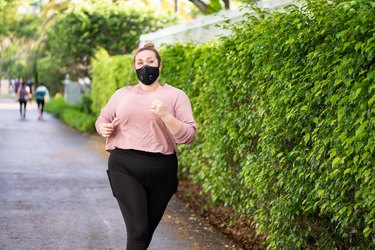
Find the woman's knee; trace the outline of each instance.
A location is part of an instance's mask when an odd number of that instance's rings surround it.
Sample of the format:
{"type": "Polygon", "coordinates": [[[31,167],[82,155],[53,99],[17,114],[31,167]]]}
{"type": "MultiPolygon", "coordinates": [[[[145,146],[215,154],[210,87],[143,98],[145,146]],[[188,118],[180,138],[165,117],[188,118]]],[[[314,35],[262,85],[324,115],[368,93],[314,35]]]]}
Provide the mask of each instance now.
{"type": "Polygon", "coordinates": [[[135,224],[129,226],[127,230],[128,230],[128,236],[129,240],[140,243],[147,243],[149,237],[148,230],[148,225],[137,222],[133,223],[135,224]]]}

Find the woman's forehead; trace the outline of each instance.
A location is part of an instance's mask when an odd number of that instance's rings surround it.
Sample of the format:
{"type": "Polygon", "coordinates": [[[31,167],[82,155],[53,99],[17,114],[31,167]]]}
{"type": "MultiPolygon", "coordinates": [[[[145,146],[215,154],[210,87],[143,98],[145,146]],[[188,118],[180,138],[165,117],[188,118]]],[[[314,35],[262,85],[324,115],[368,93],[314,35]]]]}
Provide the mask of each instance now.
{"type": "Polygon", "coordinates": [[[140,52],[136,55],[136,60],[144,60],[150,58],[156,58],[155,53],[153,51],[149,50],[144,50],[140,52]]]}

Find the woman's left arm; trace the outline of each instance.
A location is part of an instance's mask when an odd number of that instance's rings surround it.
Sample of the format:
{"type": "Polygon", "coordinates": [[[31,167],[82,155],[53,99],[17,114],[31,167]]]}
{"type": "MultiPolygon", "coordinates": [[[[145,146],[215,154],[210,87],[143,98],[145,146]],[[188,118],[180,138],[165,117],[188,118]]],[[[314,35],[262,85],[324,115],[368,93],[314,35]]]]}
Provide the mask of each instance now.
{"type": "Polygon", "coordinates": [[[180,95],[174,108],[175,116],[174,116],[167,111],[167,109],[160,100],[154,100],[150,108],[152,112],[156,114],[164,123],[171,133],[178,144],[188,144],[192,142],[195,137],[197,133],[197,127],[193,117],[191,105],[189,100],[187,96],[184,94],[180,95]]]}

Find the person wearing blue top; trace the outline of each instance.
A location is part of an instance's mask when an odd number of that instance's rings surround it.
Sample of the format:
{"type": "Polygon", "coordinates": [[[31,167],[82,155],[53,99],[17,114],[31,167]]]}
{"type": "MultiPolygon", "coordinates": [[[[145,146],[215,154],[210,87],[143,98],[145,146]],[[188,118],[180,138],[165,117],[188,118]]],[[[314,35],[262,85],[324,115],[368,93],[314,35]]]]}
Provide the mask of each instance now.
{"type": "Polygon", "coordinates": [[[35,91],[35,96],[38,108],[39,115],[38,119],[40,120],[43,119],[44,106],[47,101],[48,103],[49,97],[49,92],[46,86],[41,82],[38,86],[35,91]]]}

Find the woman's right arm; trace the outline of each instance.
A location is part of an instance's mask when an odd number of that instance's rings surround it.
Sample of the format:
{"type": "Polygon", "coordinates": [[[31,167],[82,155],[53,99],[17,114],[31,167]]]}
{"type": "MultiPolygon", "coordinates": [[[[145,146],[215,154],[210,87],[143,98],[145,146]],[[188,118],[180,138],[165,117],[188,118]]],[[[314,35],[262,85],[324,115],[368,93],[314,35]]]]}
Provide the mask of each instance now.
{"type": "Polygon", "coordinates": [[[106,138],[107,138],[113,133],[114,129],[114,127],[112,123],[103,123],[97,127],[97,130],[100,135],[106,138]]]}
{"type": "Polygon", "coordinates": [[[116,92],[110,99],[104,108],[102,109],[100,114],[96,121],[95,126],[98,133],[100,135],[106,138],[110,136],[113,132],[114,130],[114,126],[112,123],[116,116],[116,108],[117,104],[116,97],[116,92]]]}

